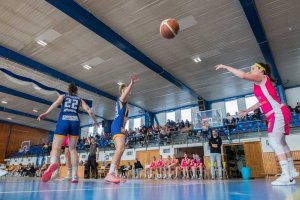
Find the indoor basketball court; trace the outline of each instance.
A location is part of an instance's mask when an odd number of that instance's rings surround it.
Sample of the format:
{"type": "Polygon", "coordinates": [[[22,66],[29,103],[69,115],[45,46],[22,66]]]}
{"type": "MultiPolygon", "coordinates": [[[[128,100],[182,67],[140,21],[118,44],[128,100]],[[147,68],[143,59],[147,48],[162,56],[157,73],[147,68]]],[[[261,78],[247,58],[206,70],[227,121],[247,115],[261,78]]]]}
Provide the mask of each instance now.
{"type": "Polygon", "coordinates": [[[0,0],[0,200],[79,199],[209,199],[223,200],[246,199],[265,200],[269,199],[300,200],[299,174],[300,170],[300,36],[300,1],[290,0],[134,0],[127,1],[66,0],[0,0]]]}

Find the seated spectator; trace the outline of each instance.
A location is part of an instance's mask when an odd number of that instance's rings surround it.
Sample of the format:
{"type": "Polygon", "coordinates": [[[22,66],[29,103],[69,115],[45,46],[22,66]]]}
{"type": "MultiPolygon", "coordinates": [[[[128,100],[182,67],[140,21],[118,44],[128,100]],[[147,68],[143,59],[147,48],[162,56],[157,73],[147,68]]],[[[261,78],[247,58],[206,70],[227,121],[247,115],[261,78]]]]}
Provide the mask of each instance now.
{"type": "Polygon", "coordinates": [[[181,120],[180,125],[180,127],[181,129],[185,127],[185,124],[183,120],[181,120]]]}
{"type": "Polygon", "coordinates": [[[191,126],[189,121],[186,119],[185,123],[185,127],[190,127],[191,126]]]}
{"type": "Polygon", "coordinates": [[[297,106],[294,108],[294,112],[298,114],[300,114],[300,102],[297,102],[297,106]]]}
{"type": "Polygon", "coordinates": [[[290,112],[294,112],[294,110],[291,106],[286,104],[286,105],[290,112]]]}
{"type": "Polygon", "coordinates": [[[139,178],[140,176],[140,171],[143,170],[143,167],[139,160],[136,158],[136,160],[134,164],[133,174],[133,178],[139,178]]]}
{"type": "Polygon", "coordinates": [[[261,113],[262,115],[260,108],[258,108],[254,110],[253,119],[254,120],[261,120],[261,113]]]}
{"type": "Polygon", "coordinates": [[[230,131],[234,128],[236,127],[236,122],[235,118],[230,115],[230,113],[227,113],[226,116],[225,120],[224,118],[225,127],[230,131]]]}

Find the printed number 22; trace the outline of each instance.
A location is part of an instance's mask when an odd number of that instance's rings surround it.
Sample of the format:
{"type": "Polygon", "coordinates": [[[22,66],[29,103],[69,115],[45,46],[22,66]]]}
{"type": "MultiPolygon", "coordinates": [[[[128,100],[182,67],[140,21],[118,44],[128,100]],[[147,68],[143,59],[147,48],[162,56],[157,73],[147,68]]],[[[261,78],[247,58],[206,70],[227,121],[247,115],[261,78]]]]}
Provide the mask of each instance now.
{"type": "Polygon", "coordinates": [[[78,99],[73,99],[67,98],[65,102],[65,107],[68,108],[77,109],[79,103],[78,99]]]}

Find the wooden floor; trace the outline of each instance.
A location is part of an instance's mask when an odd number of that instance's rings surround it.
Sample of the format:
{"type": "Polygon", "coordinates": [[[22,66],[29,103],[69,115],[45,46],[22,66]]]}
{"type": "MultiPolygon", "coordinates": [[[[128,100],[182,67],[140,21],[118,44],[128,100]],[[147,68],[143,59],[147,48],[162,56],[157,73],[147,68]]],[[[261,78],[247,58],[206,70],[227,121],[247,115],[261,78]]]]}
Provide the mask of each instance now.
{"type": "Polygon", "coordinates": [[[200,180],[129,180],[125,183],[119,185],[107,183],[102,179],[98,180],[83,180],[76,184],[72,184],[62,180],[58,180],[47,183],[42,183],[39,179],[31,178],[18,178],[2,177],[0,180],[0,200],[61,200],[87,200],[91,199],[104,200],[121,199],[132,200],[156,200],[160,199],[169,200],[182,200],[186,199],[193,200],[201,200],[205,199],[212,200],[265,200],[269,199],[274,200],[282,200],[289,199],[300,200],[300,182],[293,186],[271,186],[271,179],[264,179],[244,181],[242,180],[232,180],[216,181],[208,180],[204,181],[200,180]]]}

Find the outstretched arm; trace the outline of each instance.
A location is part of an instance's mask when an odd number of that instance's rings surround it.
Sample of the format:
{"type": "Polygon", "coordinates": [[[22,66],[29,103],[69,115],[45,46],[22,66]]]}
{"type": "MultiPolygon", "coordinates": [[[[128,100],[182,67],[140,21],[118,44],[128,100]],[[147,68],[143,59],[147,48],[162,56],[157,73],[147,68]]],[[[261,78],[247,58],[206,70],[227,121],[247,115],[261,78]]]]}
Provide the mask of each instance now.
{"type": "Polygon", "coordinates": [[[99,126],[96,118],[93,112],[90,108],[83,99],[82,101],[81,99],[81,106],[89,115],[93,120],[94,122],[94,124],[97,128],[99,126]]]}
{"type": "Polygon", "coordinates": [[[46,112],[40,115],[39,115],[38,119],[39,121],[44,119],[51,111],[61,105],[63,101],[64,97],[64,95],[60,95],[54,103],[50,106],[46,112]]]}
{"type": "Polygon", "coordinates": [[[259,83],[261,83],[264,77],[263,75],[259,74],[249,74],[242,71],[238,69],[228,66],[222,64],[215,66],[216,70],[222,69],[226,69],[227,70],[236,76],[242,79],[243,79],[254,82],[259,83]]]}
{"type": "Polygon", "coordinates": [[[255,110],[261,106],[261,105],[259,102],[255,104],[249,108],[244,110],[240,111],[239,115],[242,117],[243,117],[248,113],[255,110]]]}
{"type": "Polygon", "coordinates": [[[133,75],[132,77],[131,75],[131,81],[129,85],[127,87],[122,95],[121,95],[120,99],[123,103],[124,101],[130,93],[134,84],[138,81],[139,81],[139,77],[137,75],[133,75]]]}

